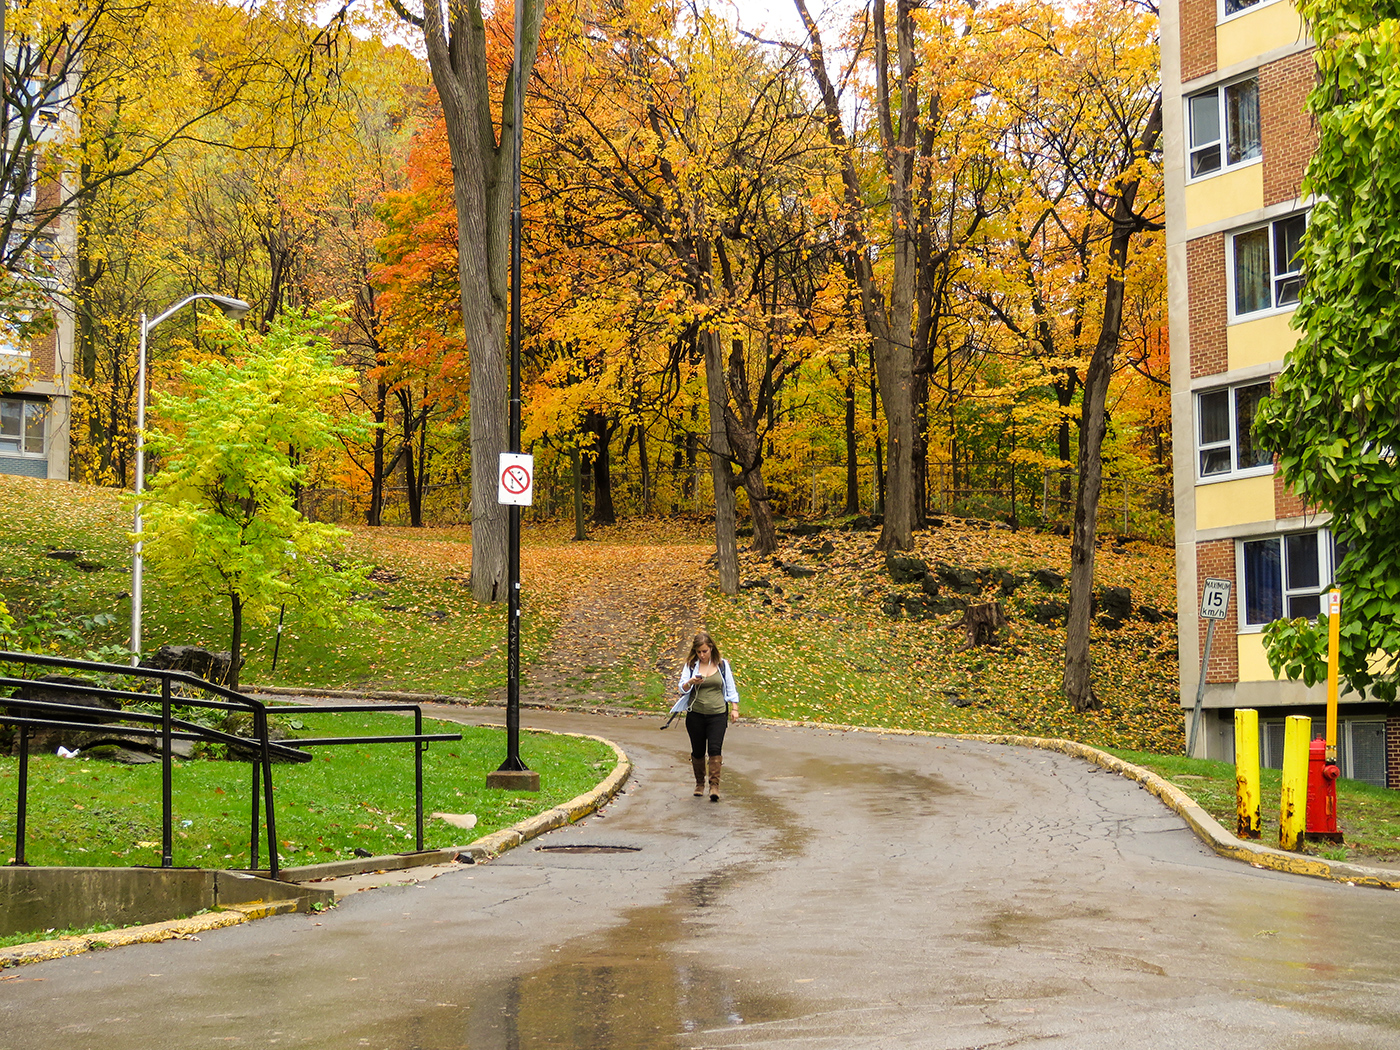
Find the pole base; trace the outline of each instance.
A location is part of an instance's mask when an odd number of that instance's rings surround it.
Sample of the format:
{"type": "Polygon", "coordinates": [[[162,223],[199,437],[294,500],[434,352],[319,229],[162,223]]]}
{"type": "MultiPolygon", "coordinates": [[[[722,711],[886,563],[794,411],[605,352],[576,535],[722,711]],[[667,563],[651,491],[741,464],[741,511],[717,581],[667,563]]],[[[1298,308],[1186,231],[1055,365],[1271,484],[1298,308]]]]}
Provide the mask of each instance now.
{"type": "Polygon", "coordinates": [[[497,770],[486,774],[486,788],[537,792],[540,788],[540,778],[538,772],[527,770],[497,770]]]}
{"type": "Polygon", "coordinates": [[[1335,844],[1344,844],[1343,832],[1337,831],[1306,831],[1303,837],[1305,842],[1323,842],[1335,844]]]}

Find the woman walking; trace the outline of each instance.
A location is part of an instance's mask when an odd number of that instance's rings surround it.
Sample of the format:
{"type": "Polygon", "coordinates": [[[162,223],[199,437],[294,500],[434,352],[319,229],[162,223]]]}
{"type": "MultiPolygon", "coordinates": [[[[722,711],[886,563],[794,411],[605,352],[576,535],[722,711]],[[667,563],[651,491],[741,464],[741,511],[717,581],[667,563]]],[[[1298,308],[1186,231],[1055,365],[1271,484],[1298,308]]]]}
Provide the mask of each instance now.
{"type": "Polygon", "coordinates": [[[696,634],[678,681],[682,702],[688,701],[685,725],[691,742],[692,765],[695,778],[694,797],[704,797],[708,759],[709,798],[713,802],[719,802],[722,765],[722,745],[728,723],[739,719],[739,698],[728,661],[722,659],[718,646],[706,632],[696,634]]]}

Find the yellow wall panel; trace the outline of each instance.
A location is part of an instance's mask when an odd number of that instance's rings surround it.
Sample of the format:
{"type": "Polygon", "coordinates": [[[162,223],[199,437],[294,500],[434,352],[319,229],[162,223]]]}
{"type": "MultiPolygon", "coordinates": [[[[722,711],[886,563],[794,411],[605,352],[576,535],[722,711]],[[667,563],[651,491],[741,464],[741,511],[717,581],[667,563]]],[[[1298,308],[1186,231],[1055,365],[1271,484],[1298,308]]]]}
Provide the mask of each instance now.
{"type": "Polygon", "coordinates": [[[1256,9],[1217,25],[1217,68],[1224,69],[1275,49],[1292,45],[1308,39],[1302,20],[1292,3],[1286,0],[1270,3],[1263,3],[1256,9]]]}
{"type": "MultiPolygon", "coordinates": [[[[1262,633],[1237,635],[1238,673],[1238,681],[1266,681],[1271,682],[1275,680],[1264,649],[1262,633]]],[[[1231,602],[1238,600],[1240,595],[1232,593],[1231,602]]]]}
{"type": "Polygon", "coordinates": [[[1290,326],[1294,312],[1290,311],[1230,325],[1227,330],[1227,368],[1232,370],[1281,361],[1297,342],[1299,333],[1290,326]]]}
{"type": "Polygon", "coordinates": [[[1198,485],[1195,489],[1196,527],[1197,531],[1274,520],[1274,479],[1272,473],[1261,475],[1237,480],[1198,485]]]}
{"type": "Polygon", "coordinates": [[[1185,186],[1185,212],[1187,229],[1192,229],[1263,208],[1263,163],[1250,164],[1185,186]]]}

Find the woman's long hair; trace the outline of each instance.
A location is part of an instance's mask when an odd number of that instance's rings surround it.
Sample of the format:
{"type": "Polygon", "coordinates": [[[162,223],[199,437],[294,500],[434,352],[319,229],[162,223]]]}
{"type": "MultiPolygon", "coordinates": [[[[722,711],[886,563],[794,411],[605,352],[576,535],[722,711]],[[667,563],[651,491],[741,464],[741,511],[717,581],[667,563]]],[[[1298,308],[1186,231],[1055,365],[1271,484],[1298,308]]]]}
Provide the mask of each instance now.
{"type": "Polygon", "coordinates": [[[698,659],[698,649],[703,645],[709,645],[716,666],[720,666],[721,656],[718,646],[707,632],[702,631],[695,635],[685,666],[688,668],[696,666],[698,659]]]}

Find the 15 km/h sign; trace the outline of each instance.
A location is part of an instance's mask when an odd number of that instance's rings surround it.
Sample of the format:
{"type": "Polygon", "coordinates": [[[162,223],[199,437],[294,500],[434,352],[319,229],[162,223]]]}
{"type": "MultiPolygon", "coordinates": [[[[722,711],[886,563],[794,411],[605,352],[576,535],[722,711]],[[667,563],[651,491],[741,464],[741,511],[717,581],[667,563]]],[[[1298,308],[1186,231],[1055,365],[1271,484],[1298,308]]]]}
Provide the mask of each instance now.
{"type": "Polygon", "coordinates": [[[500,456],[498,478],[498,503],[502,505],[528,506],[532,504],[533,494],[533,457],[527,454],[511,453],[502,453],[500,456]]]}
{"type": "Polygon", "coordinates": [[[1204,583],[1200,616],[1209,619],[1225,619],[1228,614],[1229,599],[1232,587],[1232,581],[1223,579],[1207,578],[1204,583]]]}

